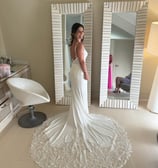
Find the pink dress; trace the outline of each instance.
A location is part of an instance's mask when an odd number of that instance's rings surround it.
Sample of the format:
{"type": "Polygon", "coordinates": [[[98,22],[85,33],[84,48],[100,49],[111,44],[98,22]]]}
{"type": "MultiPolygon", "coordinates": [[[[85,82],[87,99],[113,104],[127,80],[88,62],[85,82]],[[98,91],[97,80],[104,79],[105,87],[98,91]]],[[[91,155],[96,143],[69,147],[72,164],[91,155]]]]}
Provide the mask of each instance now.
{"type": "Polygon", "coordinates": [[[108,76],[108,89],[112,89],[112,64],[111,66],[112,62],[112,55],[110,55],[109,58],[109,63],[108,76]]]}

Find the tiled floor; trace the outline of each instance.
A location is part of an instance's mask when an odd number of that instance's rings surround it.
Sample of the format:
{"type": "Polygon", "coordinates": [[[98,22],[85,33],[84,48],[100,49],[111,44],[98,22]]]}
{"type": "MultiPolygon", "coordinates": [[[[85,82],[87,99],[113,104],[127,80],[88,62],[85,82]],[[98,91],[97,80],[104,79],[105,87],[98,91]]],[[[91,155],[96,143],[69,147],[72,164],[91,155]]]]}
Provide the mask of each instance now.
{"type": "MultiPolygon", "coordinates": [[[[158,145],[157,141],[158,125],[158,114],[150,113],[146,108],[145,103],[141,103],[140,107],[136,110],[129,110],[113,109],[99,108],[96,104],[90,105],[90,111],[96,113],[100,113],[111,117],[118,121],[122,126],[124,126],[127,131],[133,147],[133,153],[131,158],[128,162],[124,168],[158,168],[158,145]]],[[[20,112],[18,115],[0,135],[0,168],[40,168],[31,160],[29,151],[32,137],[33,129],[26,129],[22,128],[17,125],[17,119],[21,114],[20,112]]],[[[58,106],[51,104],[38,105],[37,109],[46,113],[48,117],[64,111],[68,111],[68,106],[58,106]]]]}

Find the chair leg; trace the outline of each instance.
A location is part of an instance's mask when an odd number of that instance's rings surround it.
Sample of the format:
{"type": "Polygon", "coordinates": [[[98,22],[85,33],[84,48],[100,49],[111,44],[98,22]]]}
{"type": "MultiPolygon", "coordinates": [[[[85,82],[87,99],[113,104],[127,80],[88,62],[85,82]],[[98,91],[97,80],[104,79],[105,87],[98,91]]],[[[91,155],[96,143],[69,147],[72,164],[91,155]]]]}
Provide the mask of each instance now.
{"type": "Polygon", "coordinates": [[[34,112],[35,107],[31,105],[29,107],[28,105],[29,113],[27,113],[20,117],[18,121],[19,126],[23,127],[24,128],[32,128],[37,126],[43,123],[46,119],[47,118],[45,114],[41,112],[35,111],[34,112]]]}

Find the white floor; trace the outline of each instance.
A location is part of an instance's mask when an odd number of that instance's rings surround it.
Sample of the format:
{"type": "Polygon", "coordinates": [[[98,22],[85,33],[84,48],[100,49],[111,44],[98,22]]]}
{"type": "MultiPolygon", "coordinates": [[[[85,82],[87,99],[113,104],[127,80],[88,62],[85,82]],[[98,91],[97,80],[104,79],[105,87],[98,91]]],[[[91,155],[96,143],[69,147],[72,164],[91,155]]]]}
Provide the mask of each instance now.
{"type": "Polygon", "coordinates": [[[108,98],[113,99],[124,99],[129,100],[130,96],[130,93],[129,92],[121,91],[120,93],[116,93],[112,92],[115,90],[113,89],[114,90],[109,90],[108,93],[108,98]]]}
{"type": "MultiPolygon", "coordinates": [[[[90,111],[96,113],[100,113],[109,116],[113,118],[123,126],[127,131],[133,147],[133,153],[131,158],[128,162],[124,168],[158,168],[158,145],[157,141],[158,125],[158,114],[150,113],[146,108],[146,103],[141,103],[140,107],[136,110],[129,110],[113,109],[99,108],[98,105],[94,104],[90,106],[90,111]]],[[[18,126],[17,120],[22,113],[19,113],[17,116],[9,125],[0,135],[0,168],[40,168],[31,160],[29,151],[33,132],[35,128],[29,129],[25,129],[18,126]]],[[[37,109],[46,113],[48,117],[64,111],[68,110],[68,106],[58,106],[51,104],[45,104],[37,106],[37,109]]]]}

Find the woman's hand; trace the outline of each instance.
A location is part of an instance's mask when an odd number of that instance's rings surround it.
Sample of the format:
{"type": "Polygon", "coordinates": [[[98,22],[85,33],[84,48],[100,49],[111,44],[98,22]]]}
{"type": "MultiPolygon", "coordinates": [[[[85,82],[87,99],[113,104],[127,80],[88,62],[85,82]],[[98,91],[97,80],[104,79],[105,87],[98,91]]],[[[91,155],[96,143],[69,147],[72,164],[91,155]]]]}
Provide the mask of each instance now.
{"type": "Polygon", "coordinates": [[[85,72],[84,73],[84,78],[85,80],[89,80],[89,74],[85,72]]]}

